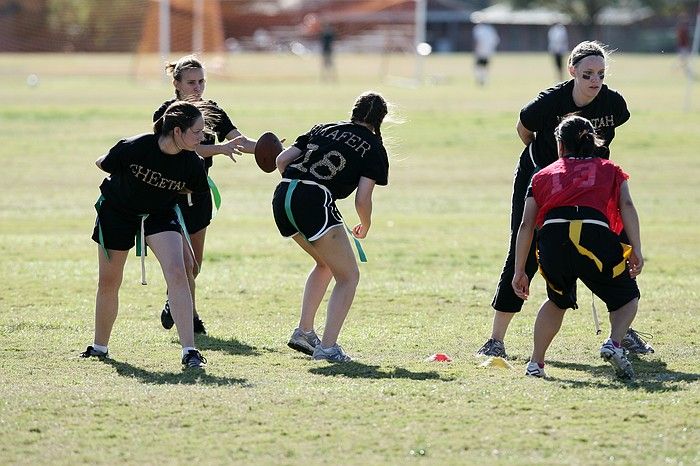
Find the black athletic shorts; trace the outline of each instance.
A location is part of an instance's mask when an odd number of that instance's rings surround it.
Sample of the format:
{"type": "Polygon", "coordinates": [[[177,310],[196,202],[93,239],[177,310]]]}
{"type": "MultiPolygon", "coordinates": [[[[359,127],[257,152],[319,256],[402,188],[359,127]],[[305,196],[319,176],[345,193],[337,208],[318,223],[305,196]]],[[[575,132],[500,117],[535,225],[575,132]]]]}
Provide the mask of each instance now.
{"type": "Polygon", "coordinates": [[[213,207],[211,192],[208,190],[203,192],[192,193],[190,196],[186,195],[179,195],[177,201],[182,213],[188,233],[193,234],[207,227],[211,222],[213,207]],[[190,206],[190,199],[192,204],[190,206]]]}
{"type": "MultiPolygon", "coordinates": [[[[139,231],[141,220],[140,216],[127,213],[113,206],[108,200],[104,200],[100,207],[92,236],[93,240],[99,244],[99,227],[101,227],[104,244],[104,248],[123,251],[130,250],[135,244],[136,236],[139,231]]],[[[175,211],[171,209],[161,213],[148,215],[144,223],[144,232],[146,236],[168,231],[181,231],[175,211]]]]}
{"type": "Polygon", "coordinates": [[[488,66],[489,62],[489,58],[485,57],[477,57],[476,60],[476,64],[479,66],[488,66]]]}
{"type": "Polygon", "coordinates": [[[292,194],[291,201],[291,209],[294,220],[299,230],[290,221],[285,210],[285,198],[290,184],[289,180],[283,180],[277,187],[274,193],[272,204],[275,222],[282,236],[289,238],[300,231],[308,241],[313,241],[319,238],[332,228],[343,224],[343,220],[332,196],[328,189],[316,183],[304,181],[299,181],[292,194]]]}
{"type": "MultiPolygon", "coordinates": [[[[592,259],[580,253],[570,238],[569,231],[571,223],[554,223],[545,225],[538,231],[538,258],[541,272],[547,283],[548,298],[561,309],[577,308],[576,280],[580,279],[593,293],[606,303],[609,312],[615,311],[632,300],[641,297],[636,281],[630,277],[628,268],[614,278],[612,269],[623,261],[623,248],[617,235],[608,228],[598,224],[586,223],[582,224],[579,244],[596,256],[602,265],[602,272],[592,259]]],[[[562,216],[560,211],[548,213],[547,219],[576,217],[581,220],[582,216],[562,216]]],[[[582,217],[592,220],[608,222],[602,214],[592,215],[588,213],[582,217]]]]}

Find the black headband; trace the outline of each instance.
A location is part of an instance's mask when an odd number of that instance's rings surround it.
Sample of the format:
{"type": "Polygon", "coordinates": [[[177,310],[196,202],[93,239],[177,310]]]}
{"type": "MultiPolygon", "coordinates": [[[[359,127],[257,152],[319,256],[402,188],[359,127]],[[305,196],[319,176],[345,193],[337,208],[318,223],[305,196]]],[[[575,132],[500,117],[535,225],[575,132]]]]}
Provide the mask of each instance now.
{"type": "Polygon", "coordinates": [[[585,53],[584,54],[577,57],[573,60],[572,61],[571,65],[574,66],[585,58],[591,56],[599,56],[603,58],[605,58],[605,57],[602,51],[598,50],[593,50],[585,53]]]}

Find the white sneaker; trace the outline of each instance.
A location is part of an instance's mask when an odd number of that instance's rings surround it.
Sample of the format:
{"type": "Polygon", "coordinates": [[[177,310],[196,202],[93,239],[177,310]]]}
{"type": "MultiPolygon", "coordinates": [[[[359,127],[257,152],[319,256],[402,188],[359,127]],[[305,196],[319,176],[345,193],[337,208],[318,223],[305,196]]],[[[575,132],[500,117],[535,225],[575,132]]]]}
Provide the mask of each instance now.
{"type": "Polygon", "coordinates": [[[543,367],[540,367],[538,363],[531,361],[530,360],[527,366],[525,375],[535,377],[542,378],[547,377],[543,367]]]}
{"type": "Polygon", "coordinates": [[[654,337],[650,334],[634,330],[630,327],[622,341],[621,344],[629,353],[642,354],[647,354],[655,352],[654,348],[641,336],[645,336],[648,340],[654,337]]]}
{"type": "Polygon", "coordinates": [[[341,346],[336,343],[329,348],[323,348],[320,342],[315,348],[312,357],[315,360],[327,360],[331,362],[351,362],[352,358],[345,353],[341,346]]]}
{"type": "Polygon", "coordinates": [[[624,349],[621,347],[615,347],[611,339],[610,338],[604,342],[600,349],[600,354],[601,358],[610,363],[614,370],[618,378],[631,380],[634,376],[634,372],[631,364],[626,357],[624,349]]]}
{"type": "Polygon", "coordinates": [[[320,340],[314,330],[307,332],[302,331],[300,328],[296,328],[288,341],[288,346],[295,350],[311,356],[314,352],[315,347],[320,345],[320,340]]]}

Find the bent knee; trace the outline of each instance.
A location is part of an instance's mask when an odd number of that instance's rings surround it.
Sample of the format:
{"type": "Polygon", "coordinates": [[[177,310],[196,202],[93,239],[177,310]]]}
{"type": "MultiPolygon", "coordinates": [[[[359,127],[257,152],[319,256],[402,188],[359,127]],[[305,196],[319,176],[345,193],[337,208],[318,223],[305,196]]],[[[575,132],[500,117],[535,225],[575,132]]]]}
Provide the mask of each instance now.
{"type": "Polygon", "coordinates": [[[357,286],[360,279],[360,275],[359,268],[355,266],[355,267],[335,274],[334,277],[337,283],[342,283],[349,286],[357,286]]]}
{"type": "Polygon", "coordinates": [[[315,266],[315,271],[326,276],[332,277],[333,273],[329,266],[325,263],[325,262],[317,260],[315,266]]]}

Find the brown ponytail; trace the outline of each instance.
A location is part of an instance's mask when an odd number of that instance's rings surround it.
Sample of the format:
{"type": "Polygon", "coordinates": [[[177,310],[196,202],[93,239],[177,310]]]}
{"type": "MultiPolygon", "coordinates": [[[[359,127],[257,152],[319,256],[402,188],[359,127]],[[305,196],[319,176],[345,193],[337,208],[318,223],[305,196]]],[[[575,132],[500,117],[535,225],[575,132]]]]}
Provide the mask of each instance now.
{"type": "Polygon", "coordinates": [[[207,113],[205,108],[199,106],[195,103],[183,101],[175,101],[168,107],[160,118],[154,122],[153,129],[154,134],[159,136],[168,134],[177,127],[183,132],[192,127],[199,117],[203,117],[206,124],[208,111],[207,113]]]}
{"type": "Polygon", "coordinates": [[[386,101],[380,94],[370,91],[362,94],[357,98],[353,107],[351,115],[351,121],[366,123],[373,127],[377,136],[381,138],[381,126],[384,119],[388,113],[388,106],[386,101]]]}
{"type": "Polygon", "coordinates": [[[604,141],[597,136],[594,127],[590,121],[579,116],[572,115],[564,118],[555,130],[555,136],[557,140],[561,142],[564,147],[566,157],[590,157],[594,156],[599,152],[598,148],[604,145],[604,141]]]}

